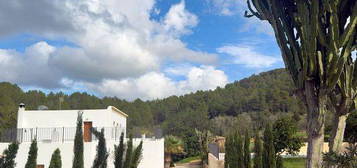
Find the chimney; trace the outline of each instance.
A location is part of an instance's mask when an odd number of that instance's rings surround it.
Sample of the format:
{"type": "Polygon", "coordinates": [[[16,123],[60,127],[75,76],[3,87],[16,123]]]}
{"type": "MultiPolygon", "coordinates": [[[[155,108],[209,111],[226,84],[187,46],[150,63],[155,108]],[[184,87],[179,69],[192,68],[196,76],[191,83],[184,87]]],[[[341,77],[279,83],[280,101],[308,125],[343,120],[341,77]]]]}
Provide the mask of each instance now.
{"type": "Polygon", "coordinates": [[[23,114],[25,111],[25,105],[24,103],[20,103],[19,106],[17,118],[17,128],[22,128],[23,126],[23,115],[25,114],[23,114]]]}
{"type": "Polygon", "coordinates": [[[20,103],[19,106],[19,112],[20,110],[25,111],[25,104],[24,103],[20,103]]]}

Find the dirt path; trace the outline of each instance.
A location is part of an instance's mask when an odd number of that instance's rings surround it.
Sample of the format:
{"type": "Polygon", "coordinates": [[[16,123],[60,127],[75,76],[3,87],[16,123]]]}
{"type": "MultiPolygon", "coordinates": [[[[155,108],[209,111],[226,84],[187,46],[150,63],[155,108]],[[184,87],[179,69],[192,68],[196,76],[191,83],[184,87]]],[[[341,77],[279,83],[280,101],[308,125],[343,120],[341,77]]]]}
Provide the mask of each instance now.
{"type": "Polygon", "coordinates": [[[193,161],[193,162],[182,164],[178,164],[174,167],[177,168],[201,168],[200,161],[193,161]]]}

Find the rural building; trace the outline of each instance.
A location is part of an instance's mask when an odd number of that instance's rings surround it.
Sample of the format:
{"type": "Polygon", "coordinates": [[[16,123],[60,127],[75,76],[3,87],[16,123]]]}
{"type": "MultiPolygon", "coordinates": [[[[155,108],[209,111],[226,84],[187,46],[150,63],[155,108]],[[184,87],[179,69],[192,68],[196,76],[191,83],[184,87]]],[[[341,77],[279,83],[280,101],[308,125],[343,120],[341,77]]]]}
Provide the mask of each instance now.
{"type": "MultiPolygon", "coordinates": [[[[15,140],[20,142],[19,149],[16,160],[16,168],[23,168],[26,164],[29,148],[32,140],[37,138],[38,146],[38,156],[37,160],[38,168],[48,167],[53,152],[56,148],[60,148],[62,159],[62,167],[67,168],[72,167],[74,138],[76,130],[76,125],[78,113],[82,113],[83,119],[84,160],[84,168],[90,168],[96,155],[96,147],[98,143],[97,139],[92,133],[91,129],[104,130],[109,155],[108,160],[108,168],[114,167],[113,163],[114,159],[114,145],[118,145],[120,136],[123,131],[126,135],[126,123],[128,115],[115,107],[111,106],[105,109],[75,110],[26,110],[24,104],[20,104],[18,112],[17,128],[7,130],[2,133],[0,141],[0,153],[7,148],[10,142],[15,140]]],[[[143,153],[139,168],[164,168],[164,138],[156,137],[147,138],[143,136],[133,138],[134,146],[138,145],[143,140],[143,153]]]]}

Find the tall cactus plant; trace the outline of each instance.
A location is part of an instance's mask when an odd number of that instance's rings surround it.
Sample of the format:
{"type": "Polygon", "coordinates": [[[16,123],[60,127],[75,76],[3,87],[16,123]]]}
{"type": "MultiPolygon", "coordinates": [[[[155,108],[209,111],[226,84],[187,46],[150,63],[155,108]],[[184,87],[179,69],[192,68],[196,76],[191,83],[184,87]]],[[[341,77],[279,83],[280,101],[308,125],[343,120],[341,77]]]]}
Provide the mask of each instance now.
{"type": "Polygon", "coordinates": [[[329,148],[331,152],[340,152],[342,144],[344,137],[344,131],[346,124],[346,120],[349,114],[357,109],[357,90],[356,92],[357,86],[357,61],[352,59],[352,57],[349,57],[346,63],[343,71],[337,84],[330,97],[332,105],[332,108],[334,108],[334,120],[332,129],[330,135],[330,139],[329,148]]]}
{"type": "Polygon", "coordinates": [[[324,133],[324,122],[326,107],[330,93],[332,93],[339,81],[345,82],[340,77],[344,70],[352,51],[356,48],[356,39],[357,7],[356,0],[257,0],[247,0],[249,12],[247,10],[244,16],[249,17],[254,16],[261,20],[268,21],[274,31],[277,42],[280,48],[285,65],[289,72],[297,89],[295,93],[306,104],[308,111],[307,119],[308,147],[306,166],[308,168],[318,168],[322,167],[322,148],[324,133]]]}

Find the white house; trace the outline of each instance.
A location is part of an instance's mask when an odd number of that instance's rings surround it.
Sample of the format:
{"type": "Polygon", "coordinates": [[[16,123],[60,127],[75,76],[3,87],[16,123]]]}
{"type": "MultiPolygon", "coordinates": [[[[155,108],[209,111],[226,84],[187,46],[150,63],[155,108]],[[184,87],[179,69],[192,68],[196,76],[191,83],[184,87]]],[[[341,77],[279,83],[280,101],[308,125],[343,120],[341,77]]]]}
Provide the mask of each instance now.
{"type": "MultiPolygon", "coordinates": [[[[38,168],[48,167],[53,151],[57,148],[61,150],[62,164],[63,168],[72,168],[74,138],[76,130],[76,125],[78,113],[82,113],[83,119],[84,160],[84,168],[91,168],[94,159],[96,154],[96,147],[98,142],[91,132],[92,128],[99,130],[103,128],[105,134],[107,146],[109,152],[108,163],[108,168],[113,168],[114,154],[114,145],[119,144],[119,138],[122,132],[126,133],[126,120],[128,115],[115,107],[111,106],[105,109],[77,110],[25,110],[25,104],[20,104],[18,113],[17,128],[4,133],[3,137],[7,137],[11,140],[17,140],[20,144],[16,160],[16,168],[23,168],[26,162],[30,145],[33,139],[37,139],[38,143],[38,156],[37,160],[38,168]]],[[[138,168],[164,168],[164,138],[143,138],[134,138],[134,145],[138,145],[143,140],[143,156],[138,168]]],[[[0,142],[0,153],[8,147],[9,142],[0,142]]]]}

